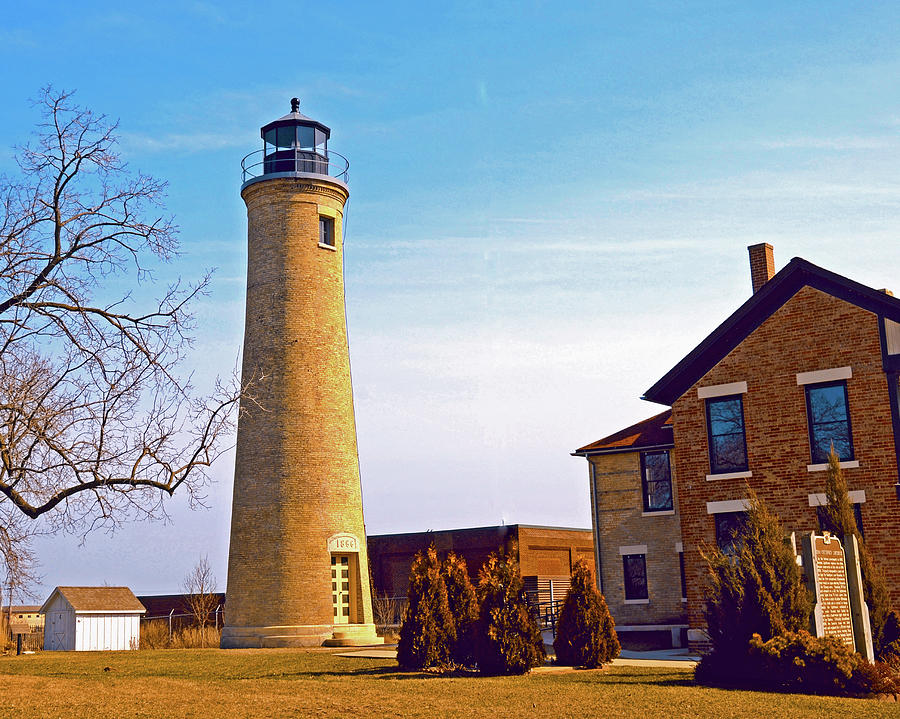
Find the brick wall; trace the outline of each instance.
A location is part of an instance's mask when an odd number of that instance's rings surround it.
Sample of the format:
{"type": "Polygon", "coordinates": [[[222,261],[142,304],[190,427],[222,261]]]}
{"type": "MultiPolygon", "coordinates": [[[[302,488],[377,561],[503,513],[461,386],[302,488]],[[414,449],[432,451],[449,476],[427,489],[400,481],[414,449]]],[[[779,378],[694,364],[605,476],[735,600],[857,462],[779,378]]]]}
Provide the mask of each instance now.
{"type": "Polygon", "coordinates": [[[681,539],[678,515],[674,513],[654,513],[650,516],[643,516],[640,451],[589,456],[595,475],[595,510],[599,515],[599,542],[603,593],[616,623],[622,625],[683,623],[685,619],[685,605],[681,600],[680,570],[676,545],[681,539]],[[619,548],[630,545],[647,545],[646,561],[649,604],[625,604],[623,563],[619,548]]]}
{"type": "Polygon", "coordinates": [[[358,537],[360,568],[354,622],[371,623],[372,615],[344,305],[341,219],[347,191],[332,182],[288,179],[270,179],[247,186],[242,193],[248,209],[248,277],[242,377],[254,381],[251,393],[258,403],[243,401],[238,429],[228,582],[228,623],[229,627],[316,626],[333,624],[328,537],[346,531],[358,537]],[[321,206],[335,216],[335,250],[320,247],[318,222],[321,206]]]}
{"type": "Polygon", "coordinates": [[[859,468],[844,470],[850,490],[865,490],[866,498],[862,511],[866,542],[886,574],[895,604],[900,602],[900,555],[892,535],[897,531],[897,503],[894,487],[897,477],[887,383],[882,364],[877,316],[816,289],[804,287],[673,404],[677,496],[685,553],[691,627],[702,627],[701,588],[705,572],[699,547],[715,543],[714,517],[707,513],[706,502],[746,498],[748,483],[779,517],[786,531],[807,532],[818,529],[814,507],[809,507],[808,494],[824,492],[826,472],[809,472],[810,456],[804,386],[797,386],[796,373],[850,366],[853,374],[847,383],[854,448],[859,468]],[[697,387],[747,381],[743,402],[750,479],[706,480],[710,473],[704,400],[698,398],[697,387]]]}
{"type": "Polygon", "coordinates": [[[369,551],[372,563],[372,577],[377,594],[391,596],[405,596],[408,588],[408,575],[415,553],[433,544],[440,555],[452,551],[465,559],[471,580],[476,584],[479,569],[491,553],[497,551],[512,539],[519,543],[520,576],[569,577],[572,565],[578,557],[584,556],[593,568],[593,548],[591,531],[571,528],[540,527],[523,525],[500,526],[373,536],[369,538],[369,551]]]}

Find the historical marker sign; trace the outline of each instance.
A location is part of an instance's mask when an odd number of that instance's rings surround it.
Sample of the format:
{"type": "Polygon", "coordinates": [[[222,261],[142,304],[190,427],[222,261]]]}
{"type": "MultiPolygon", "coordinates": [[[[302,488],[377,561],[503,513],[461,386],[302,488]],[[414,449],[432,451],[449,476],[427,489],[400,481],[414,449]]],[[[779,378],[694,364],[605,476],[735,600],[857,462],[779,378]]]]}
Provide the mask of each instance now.
{"type": "Polygon", "coordinates": [[[835,537],[826,534],[825,536],[813,535],[811,539],[812,551],[812,569],[814,580],[817,622],[821,616],[821,633],[817,632],[820,636],[829,635],[839,638],[855,649],[855,644],[850,600],[844,551],[839,540],[835,537]]]}

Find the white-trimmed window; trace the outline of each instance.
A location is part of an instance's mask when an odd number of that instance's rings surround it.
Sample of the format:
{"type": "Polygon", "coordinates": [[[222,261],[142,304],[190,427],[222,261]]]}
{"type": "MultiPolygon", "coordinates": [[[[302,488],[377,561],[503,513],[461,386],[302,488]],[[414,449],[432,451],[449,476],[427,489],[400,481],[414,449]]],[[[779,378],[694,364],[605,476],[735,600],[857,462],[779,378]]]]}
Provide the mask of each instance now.
{"type": "Polygon", "coordinates": [[[710,474],[747,472],[748,468],[747,451],[744,422],[743,399],[741,394],[706,398],[706,412],[710,468],[710,474]]]}
{"type": "Polygon", "coordinates": [[[323,215],[319,215],[319,244],[331,247],[335,247],[335,221],[333,217],[323,215]]]}
{"type": "Polygon", "coordinates": [[[812,465],[827,463],[832,445],[840,461],[846,462],[855,460],[847,390],[845,379],[837,381],[805,385],[805,389],[811,458],[812,465]]]}
{"type": "Polygon", "coordinates": [[[649,599],[646,564],[646,552],[642,553],[622,553],[624,580],[624,591],[626,603],[631,602],[647,602],[649,599]]]}
{"type": "Polygon", "coordinates": [[[641,452],[641,462],[643,509],[644,513],[659,512],[670,512],[674,510],[669,450],[641,452]]]}

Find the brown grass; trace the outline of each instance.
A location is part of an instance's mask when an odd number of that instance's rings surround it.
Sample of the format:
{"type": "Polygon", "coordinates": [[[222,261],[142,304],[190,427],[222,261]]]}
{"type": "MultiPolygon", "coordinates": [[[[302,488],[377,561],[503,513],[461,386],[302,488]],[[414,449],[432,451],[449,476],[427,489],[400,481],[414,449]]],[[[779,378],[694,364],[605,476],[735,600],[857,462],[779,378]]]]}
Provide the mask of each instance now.
{"type": "Polygon", "coordinates": [[[168,622],[165,618],[142,622],[140,630],[140,649],[145,650],[174,649],[209,648],[216,648],[220,645],[221,630],[208,626],[202,630],[194,626],[174,629],[171,640],[169,636],[168,622]]]}
{"type": "Polygon", "coordinates": [[[689,669],[654,669],[619,667],[590,671],[545,671],[515,678],[439,677],[398,671],[392,660],[344,658],[319,650],[171,650],[165,651],[78,653],[45,652],[39,655],[0,658],[0,717],[70,717],[74,719],[102,719],[106,717],[223,717],[418,717],[622,717],[648,719],[655,717],[791,717],[852,716],[861,719],[898,715],[896,703],[716,690],[693,686],[689,669]]]}

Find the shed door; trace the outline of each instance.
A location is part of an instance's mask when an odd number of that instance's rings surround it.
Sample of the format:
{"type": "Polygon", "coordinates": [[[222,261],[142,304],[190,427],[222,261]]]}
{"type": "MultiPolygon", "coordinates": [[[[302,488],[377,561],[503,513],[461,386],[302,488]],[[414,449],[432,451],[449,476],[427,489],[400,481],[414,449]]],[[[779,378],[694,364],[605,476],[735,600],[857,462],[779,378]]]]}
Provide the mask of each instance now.
{"type": "Polygon", "coordinates": [[[68,612],[62,611],[50,611],[45,618],[45,649],[53,651],[64,651],[67,649],[68,617],[68,612]]]}

